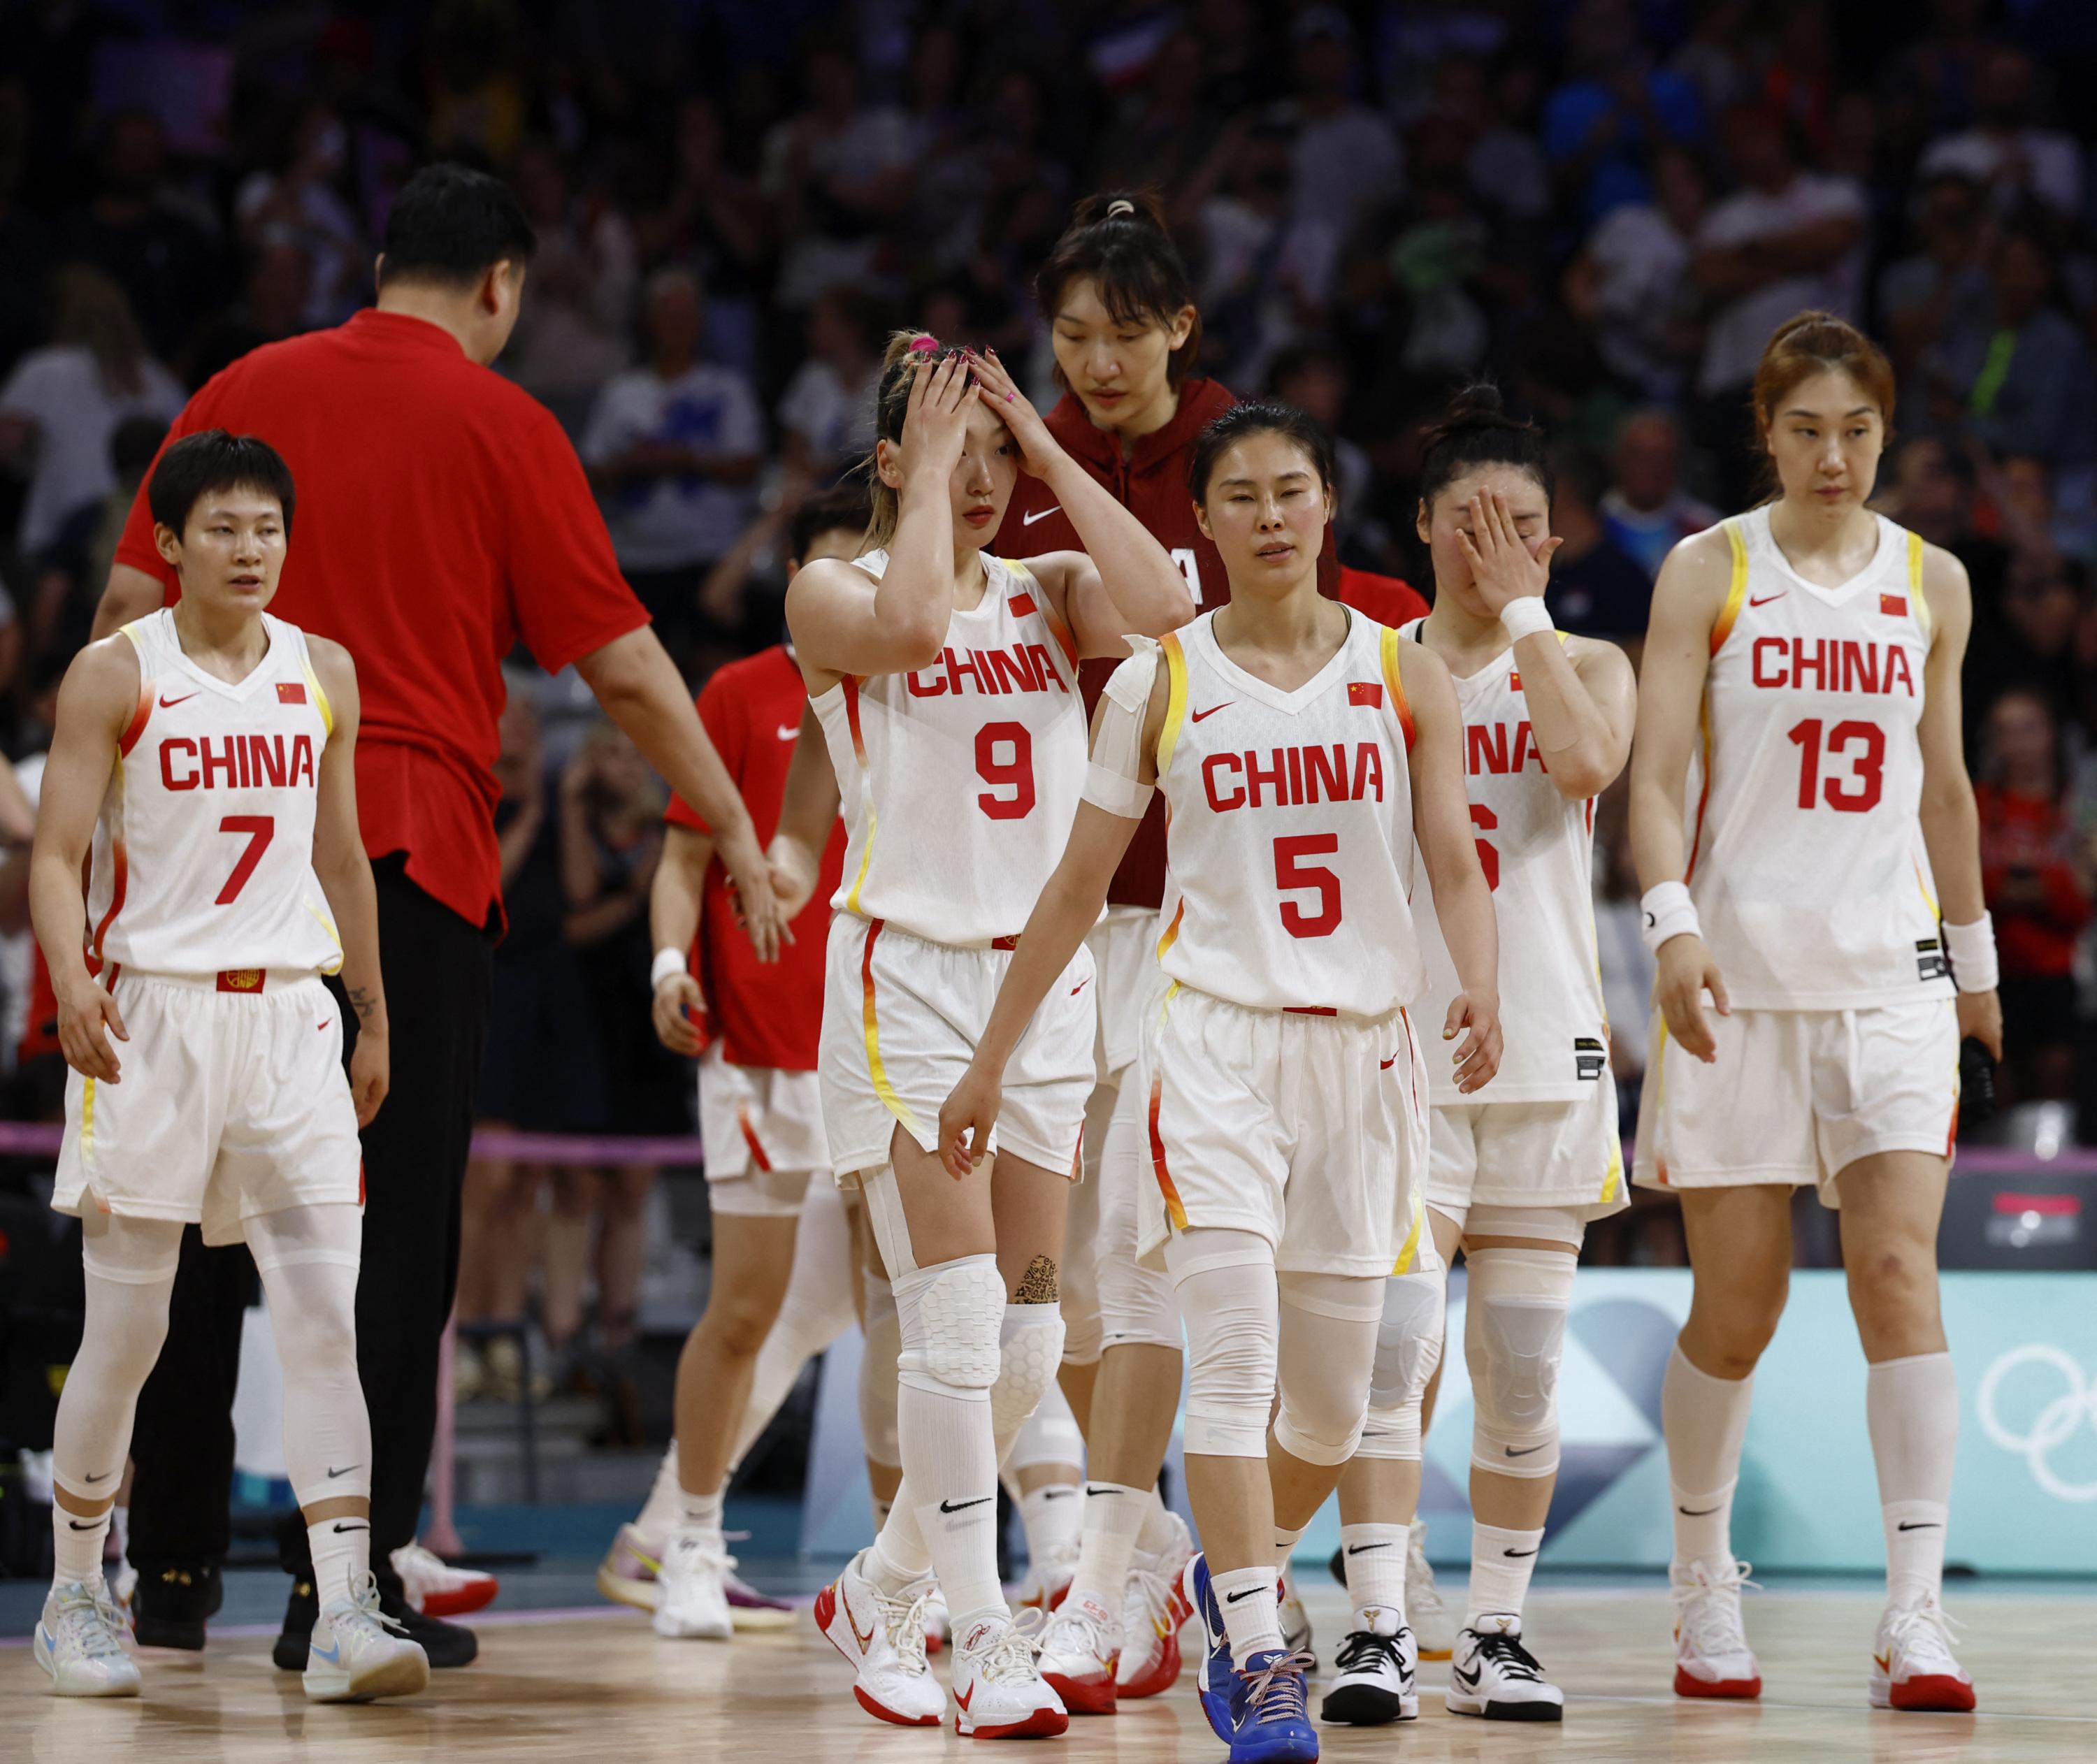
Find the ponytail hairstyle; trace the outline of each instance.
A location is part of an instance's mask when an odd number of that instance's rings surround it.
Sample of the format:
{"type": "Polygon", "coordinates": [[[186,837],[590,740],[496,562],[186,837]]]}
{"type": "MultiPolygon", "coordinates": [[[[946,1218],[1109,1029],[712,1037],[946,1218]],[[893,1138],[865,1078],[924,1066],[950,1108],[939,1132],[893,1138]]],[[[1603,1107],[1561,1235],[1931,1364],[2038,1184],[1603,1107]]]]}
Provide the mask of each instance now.
{"type": "Polygon", "coordinates": [[[1215,471],[1223,455],[1232,447],[1253,436],[1276,434],[1296,446],[1309,458],[1324,488],[1330,489],[1337,480],[1333,444],[1321,424],[1298,408],[1272,401],[1236,404],[1204,426],[1189,450],[1187,488],[1194,503],[1203,504],[1215,471]]]}
{"type": "Polygon", "coordinates": [[[900,516],[899,492],[883,482],[878,471],[878,441],[885,439],[893,445],[900,442],[917,368],[921,363],[934,369],[948,358],[965,353],[960,345],[943,344],[927,332],[902,329],[891,333],[882,358],[875,400],[877,446],[866,455],[859,466],[869,483],[870,511],[860,554],[887,546],[893,537],[900,516]]]}
{"type": "MultiPolygon", "coordinates": [[[[1044,322],[1052,322],[1072,282],[1089,279],[1116,324],[1170,326],[1184,309],[1196,308],[1194,291],[1184,260],[1169,230],[1159,198],[1149,191],[1110,190],[1083,198],[1035,275],[1035,292],[1044,322]]],[[[1167,357],[1168,381],[1175,389],[1194,371],[1202,344],[1202,325],[1197,308],[1187,339],[1167,357]]],[[[1068,390],[1059,367],[1056,383],[1068,390]]]]}
{"type": "Polygon", "coordinates": [[[1440,421],[1427,431],[1421,466],[1420,496],[1423,510],[1430,514],[1436,498],[1456,480],[1482,466],[1506,466],[1526,473],[1542,488],[1548,505],[1555,496],[1556,478],[1543,430],[1533,422],[1509,414],[1497,386],[1480,381],[1460,390],[1440,421]]]}
{"type": "Polygon", "coordinates": [[[1877,409],[1887,440],[1891,438],[1897,379],[1888,358],[1875,343],[1848,322],[1822,310],[1801,312],[1777,329],[1766,344],[1752,386],[1753,411],[1766,470],[1771,470],[1769,445],[1775,417],[1785,398],[1806,379],[1824,372],[1842,372],[1850,377],[1877,409]]]}

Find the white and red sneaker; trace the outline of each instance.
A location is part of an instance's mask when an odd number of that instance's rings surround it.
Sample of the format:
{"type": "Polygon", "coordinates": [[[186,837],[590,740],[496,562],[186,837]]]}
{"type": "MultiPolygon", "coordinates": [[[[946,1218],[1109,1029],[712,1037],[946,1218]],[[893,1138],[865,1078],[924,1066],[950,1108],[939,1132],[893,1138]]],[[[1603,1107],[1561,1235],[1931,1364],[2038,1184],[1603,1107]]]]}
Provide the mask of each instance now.
{"type": "Polygon", "coordinates": [[[1888,1609],[1882,1617],[1873,1651],[1873,1668],[1868,1683],[1869,1701],[1874,1708],[1910,1711],[1971,1712],[1977,1707],[1974,1683],[1951,1653],[1949,1618],[1934,1599],[1921,1604],[1888,1609]]]}
{"type": "Polygon", "coordinates": [[[412,1609],[432,1618],[450,1618],[479,1610],[491,1603],[499,1592],[499,1581],[491,1574],[453,1566],[417,1542],[392,1552],[389,1560],[403,1582],[405,1600],[412,1609]]]}
{"type": "Polygon", "coordinates": [[[1117,1677],[1117,1698],[1142,1699],[1162,1694],[1177,1682],[1183,1664],[1178,1631],[1193,1613],[1182,1587],[1185,1569],[1195,1550],[1185,1523],[1168,1509],[1167,1514],[1173,1534],[1172,1541],[1158,1553],[1135,1551],[1122,1615],[1123,1644],[1117,1677]]]}
{"type": "Polygon", "coordinates": [[[1037,1665],[1041,1678],[1057,1692],[1067,1713],[1073,1714],[1110,1714],[1115,1713],[1118,1668],[1123,1643],[1121,1620],[1088,1592],[1067,1596],[1043,1629],[1037,1665]]]}
{"type": "Polygon", "coordinates": [[[1025,1622],[992,1613],[974,1617],[955,1638],[952,1675],[957,1734],[978,1739],[1017,1739],[1058,1736],[1068,1730],[1069,1715],[1056,1690],[1042,1679],[1035,1657],[1040,1618],[1030,1618],[1025,1622]]]}
{"type": "Polygon", "coordinates": [[[1718,1565],[1699,1561],[1673,1565],[1670,1572],[1676,1658],[1674,1688],[1677,1696],[1735,1700],[1759,1697],[1762,1687],[1758,1666],[1745,1636],[1741,1613],[1740,1590],[1754,1584],[1747,1578],[1751,1565],[1741,1560],[1718,1565]]]}
{"type": "Polygon", "coordinates": [[[925,1598],[926,1647],[928,1653],[939,1652],[951,1640],[951,1617],[944,1595],[935,1582],[925,1598]]]}
{"type": "Polygon", "coordinates": [[[1017,1609],[1039,1609],[1045,1613],[1056,1611],[1064,1601],[1075,1574],[1078,1556],[1076,1547],[1045,1554],[1045,1560],[1030,1564],[1028,1571],[1012,1602],[1017,1609]]]}
{"type": "Polygon", "coordinates": [[[904,1726],[936,1726],[940,1721],[946,1700],[930,1671],[925,1649],[925,1604],[930,1577],[901,1595],[886,1595],[863,1570],[866,1550],[856,1554],[836,1581],[817,1594],[812,1611],[816,1625],[856,1670],[855,1698],[869,1714],[884,1722],[904,1726]]]}

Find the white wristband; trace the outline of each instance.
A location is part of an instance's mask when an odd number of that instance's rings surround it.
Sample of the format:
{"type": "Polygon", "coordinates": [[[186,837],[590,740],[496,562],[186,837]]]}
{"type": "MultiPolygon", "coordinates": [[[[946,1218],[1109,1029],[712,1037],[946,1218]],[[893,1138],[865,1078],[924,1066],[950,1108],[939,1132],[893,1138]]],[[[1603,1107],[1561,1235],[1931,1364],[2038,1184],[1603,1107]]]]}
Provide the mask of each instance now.
{"type": "Polygon", "coordinates": [[[1500,621],[1513,641],[1530,635],[1553,632],[1555,624],[1542,596],[1524,596],[1511,601],[1501,610],[1500,621]]]}
{"type": "Polygon", "coordinates": [[[1998,987],[1999,971],[1991,914],[1985,912],[1978,920],[1965,925],[1942,924],[1942,930],[1945,950],[1950,961],[1956,987],[1961,993],[1985,992],[1998,987]]]}
{"type": "Polygon", "coordinates": [[[665,978],[672,974],[684,974],[689,972],[686,956],[684,952],[672,947],[666,947],[659,950],[654,956],[650,974],[651,991],[660,985],[665,978]]]}
{"type": "Polygon", "coordinates": [[[1685,884],[1678,881],[1657,884],[1641,898],[1642,930],[1648,948],[1657,955],[1664,943],[1680,935],[1701,935],[1701,922],[1685,884]]]}

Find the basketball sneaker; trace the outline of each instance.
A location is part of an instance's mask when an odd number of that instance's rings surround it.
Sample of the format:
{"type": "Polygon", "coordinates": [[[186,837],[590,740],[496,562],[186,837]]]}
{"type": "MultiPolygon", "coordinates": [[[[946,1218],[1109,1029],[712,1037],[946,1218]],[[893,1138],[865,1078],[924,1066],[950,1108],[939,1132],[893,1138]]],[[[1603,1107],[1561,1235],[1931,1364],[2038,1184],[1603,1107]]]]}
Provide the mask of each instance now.
{"type": "Polygon", "coordinates": [[[1186,1600],[1202,1624],[1203,1650],[1197,1688],[1201,1705],[1214,1733],[1228,1744],[1234,1742],[1246,1684],[1235,1670],[1220,1607],[1215,1595],[1205,1555],[1198,1552],[1189,1560],[1181,1578],[1186,1600]]]}
{"type": "Polygon", "coordinates": [[[125,1646],[125,1622],[103,1582],[91,1587],[78,1582],[51,1589],[46,1599],[33,1639],[33,1653],[39,1666],[52,1678],[55,1694],[63,1696],[102,1697],[138,1696],[142,1685],[138,1668],[125,1646]]]}
{"type": "Polygon", "coordinates": [[[952,1630],[951,1617],[944,1595],[935,1581],[925,1600],[926,1647],[928,1652],[939,1652],[951,1641],[952,1630]]]}
{"type": "Polygon", "coordinates": [[[1230,1740],[1229,1764],[1315,1764],[1320,1755],[1319,1740],[1308,1717],[1307,1674],[1316,1664],[1308,1653],[1285,1650],[1255,1652],[1239,1675],[1244,1686],[1237,1723],[1230,1740]]]}
{"type": "Polygon", "coordinates": [[[729,1570],[723,1574],[723,1582],[733,1626],[738,1632],[775,1630],[791,1627],[795,1620],[795,1608],[790,1602],[769,1595],[749,1585],[733,1572],[734,1559],[730,1557],[729,1570]]]}
{"type": "Polygon", "coordinates": [[[427,1687],[431,1668],[425,1650],[408,1637],[404,1625],[383,1613],[375,1581],[367,1574],[361,1587],[352,1587],[322,1604],[310,1636],[309,1653],[302,1681],[308,1700],[318,1702],[364,1702],[380,1697],[416,1695],[427,1687]]]}
{"type": "Polygon", "coordinates": [[[1408,1546],[1406,1586],[1407,1620],[1417,1640],[1418,1658],[1429,1661],[1447,1660],[1452,1656],[1457,1617],[1441,1596],[1425,1551],[1425,1525],[1416,1520],[1411,1528],[1408,1546]]]}
{"type": "Polygon", "coordinates": [[[1379,1606],[1357,1611],[1353,1630],[1342,1639],[1334,1658],[1337,1674],[1321,1702],[1320,1718],[1324,1722],[1362,1725],[1376,1725],[1417,1718],[1416,1647],[1412,1630],[1399,1621],[1398,1613],[1379,1606]]]}
{"type": "Polygon", "coordinates": [[[453,1566],[416,1541],[391,1552],[390,1561],[402,1581],[405,1598],[411,1609],[430,1617],[444,1618],[466,1614],[484,1608],[497,1596],[500,1584],[493,1574],[453,1566]]]}
{"type": "Polygon", "coordinates": [[[1140,1699],[1160,1695],[1176,1683],[1183,1665],[1178,1631],[1193,1613],[1183,1586],[1184,1570],[1193,1553],[1191,1538],[1176,1514],[1168,1514],[1175,1534],[1173,1541],[1161,1552],[1134,1552],[1122,1617],[1123,1644],[1117,1674],[1117,1698],[1140,1699]]]}
{"type": "Polygon", "coordinates": [[[606,1599],[637,1609],[654,1611],[659,1597],[657,1580],[660,1567],[660,1543],[645,1536],[636,1525],[623,1522],[596,1574],[597,1590],[606,1599]]]}
{"type": "Polygon", "coordinates": [[[1520,1616],[1500,1613],[1480,1617],[1478,1626],[1464,1628],[1457,1635],[1446,1704],[1450,1713],[1497,1720],[1558,1722],[1563,1719],[1563,1692],[1544,1679],[1540,1665],[1522,1646],[1520,1616]]]}
{"type": "Polygon", "coordinates": [[[930,1577],[900,1595],[887,1595],[865,1572],[866,1549],[852,1557],[837,1580],[817,1594],[812,1611],[816,1625],[856,1670],[854,1697],[873,1717],[893,1724],[935,1726],[940,1722],[946,1700],[930,1673],[926,1654],[926,1605],[930,1577]]]}
{"type": "Polygon", "coordinates": [[[1741,1590],[1754,1584],[1748,1578],[1752,1565],[1740,1560],[1719,1565],[1695,1561],[1672,1565],[1670,1573],[1677,1659],[1673,1686],[1676,1695],[1689,1697],[1743,1699],[1758,1697],[1762,1687],[1758,1666],[1745,1637],[1741,1611],[1741,1590]]]}
{"type": "Polygon", "coordinates": [[[1090,1594],[1067,1598],[1043,1628],[1039,1662],[1041,1678],[1056,1691],[1068,1713],[1074,1714],[1109,1714],[1115,1713],[1118,1669],[1123,1645],[1122,1620],[1090,1594]]]}
{"type": "Polygon", "coordinates": [[[1311,1622],[1296,1587],[1291,1566],[1285,1562],[1281,1569],[1278,1593],[1278,1617],[1285,1652],[1312,1655],[1312,1670],[1316,1670],[1311,1622]]]}
{"type": "Polygon", "coordinates": [[[657,1581],[659,1597],[652,1622],[655,1634],[667,1638],[729,1639],[734,1630],[725,1582],[734,1560],[727,1556],[719,1534],[682,1529],[672,1534],[660,1560],[657,1581]]]}
{"type": "Polygon", "coordinates": [[[1042,1679],[1035,1655],[1040,1618],[1028,1618],[1026,1622],[995,1613],[975,1617],[955,1637],[952,1674],[957,1733],[978,1739],[1014,1739],[1060,1736],[1067,1730],[1070,1718],[1055,1688],[1042,1679]]]}
{"type": "Polygon", "coordinates": [[[1912,1711],[1970,1712],[1977,1706],[1973,1683],[1950,1652],[1950,1620],[1935,1599],[1925,1602],[1888,1609],[1882,1617],[1873,1651],[1873,1666],[1868,1685],[1869,1701],[1874,1708],[1912,1711]]]}
{"type": "Polygon", "coordinates": [[[1079,1552],[1076,1544],[1044,1552],[1044,1560],[1030,1563],[1027,1574],[1013,1601],[1020,1609],[1038,1609],[1048,1613],[1061,1607],[1075,1574],[1079,1552]]]}
{"type": "Polygon", "coordinates": [[[186,1564],[149,1565],[147,1571],[131,1571],[129,1563],[112,1588],[119,1606],[128,1609],[134,1635],[139,1645],[191,1651],[201,1651],[206,1644],[207,1619],[220,1609],[223,1599],[223,1574],[217,1564],[194,1561],[186,1564]]]}

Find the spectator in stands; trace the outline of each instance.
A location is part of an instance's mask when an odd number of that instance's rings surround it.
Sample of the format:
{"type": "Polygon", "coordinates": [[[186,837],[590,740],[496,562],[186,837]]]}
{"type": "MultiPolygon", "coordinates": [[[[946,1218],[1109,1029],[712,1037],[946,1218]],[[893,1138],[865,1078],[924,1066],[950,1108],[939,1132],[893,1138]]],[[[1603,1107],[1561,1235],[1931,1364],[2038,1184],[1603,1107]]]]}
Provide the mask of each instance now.
{"type": "Polygon", "coordinates": [[[191,392],[199,388],[215,374],[256,348],[296,335],[306,329],[312,282],[312,263],[305,247],[288,234],[265,230],[250,255],[241,299],[206,324],[191,343],[184,376],[191,392]]]}
{"type": "Polygon", "coordinates": [[[1095,188],[1154,184],[1164,190],[1177,189],[1196,170],[1214,146],[1225,120],[1206,101],[1203,39],[1190,28],[1170,33],[1160,44],[1141,85],[1122,98],[1103,128],[1089,157],[1086,182],[1095,188]]]}
{"type": "Polygon", "coordinates": [[[1978,706],[1986,706],[2003,691],[2022,686],[2038,690],[2050,704],[2073,703],[2077,689],[2074,640],[2086,588],[2085,567],[2053,551],[2027,549],[2012,554],[2002,593],[1999,619],[1994,624],[1986,647],[1977,644],[1970,651],[1965,674],[1966,689],[1978,706]]]}
{"type": "Polygon", "coordinates": [[[552,142],[533,140],[519,153],[516,180],[519,194],[540,241],[532,271],[532,298],[522,309],[505,362],[509,374],[555,413],[571,434],[580,430],[598,388],[631,361],[633,309],[639,278],[634,231],[618,205],[605,199],[578,199],[563,156],[552,142]]]}
{"type": "Polygon", "coordinates": [[[1901,377],[1899,403],[1904,412],[1924,409],[1924,385],[1918,374],[1920,365],[1949,331],[1972,325],[1989,304],[1990,287],[1987,260],[1990,239],[1984,193],[1981,184],[1958,170],[1945,170],[1931,176],[1915,199],[1918,249],[1887,265],[1878,278],[1877,298],[1889,353],[1901,377]]]}
{"type": "Polygon", "coordinates": [[[339,324],[361,303],[366,292],[372,253],[346,182],[347,132],[340,116],[325,102],[307,105],[297,114],[279,149],[274,169],[252,173],[239,188],[233,206],[242,235],[252,252],[272,240],[291,241],[303,248],[311,267],[302,329],[339,324]]]}
{"type": "Polygon", "coordinates": [[[45,218],[21,199],[28,163],[24,142],[12,138],[13,129],[0,127],[0,264],[7,265],[7,274],[0,276],[0,378],[7,374],[20,356],[42,339],[47,319],[47,286],[54,260],[53,239],[45,218]]]}
{"type": "Polygon", "coordinates": [[[1583,0],[1568,30],[1569,79],[1552,93],[1545,107],[1542,142],[1559,185],[1587,226],[1596,225],[1620,203],[1645,200],[1651,192],[1646,169],[1650,155],[1661,144],[1694,144],[1705,135],[1705,119],[1695,86],[1683,76],[1656,66],[1627,0],[1583,0]]]}
{"type": "Polygon", "coordinates": [[[2070,1095],[2077,1026],[2073,965],[2076,939],[2092,915],[2090,895],[2069,857],[2070,829],[2063,809],[2059,728],[2052,709],[2040,693],[2018,689],[1998,698],[1988,714],[1981,766],[1976,787],[1985,890],[2000,951],[2007,1055],[1999,1082],[2006,1101],[2064,1097],[2070,1095]]]}
{"type": "Polygon", "coordinates": [[[1388,120],[1354,96],[1356,34],[1346,13],[1335,6],[1315,5],[1298,14],[1290,28],[1292,95],[1276,112],[1292,129],[1290,211],[1295,220],[1317,223],[1342,235],[1364,212],[1396,190],[1403,169],[1399,142],[1388,120]]]}
{"type": "Polygon", "coordinates": [[[1552,444],[1549,455],[1556,484],[1552,501],[1552,532],[1563,541],[1551,562],[1550,600],[1556,622],[1563,629],[1617,641],[1637,661],[1647,626],[1653,581],[1639,562],[1612,538],[1600,507],[1609,476],[1598,455],[1583,446],[1563,441],[1552,444]]]}
{"type": "Polygon", "coordinates": [[[1975,126],[1934,141],[1924,155],[1917,171],[1926,178],[1942,172],[1957,172],[1987,188],[1998,212],[2007,215],[2035,201],[2064,223],[2080,214],[2083,186],[2082,146],[2067,133],[2038,126],[2037,70],[2028,53],[2004,43],[1987,50],[1973,74],[1975,126]]]}
{"type": "Polygon", "coordinates": [[[23,556],[33,559],[55,540],[69,517],[107,494],[112,484],[110,445],[116,426],[128,416],[147,414],[166,424],[182,409],[185,392],[172,373],[150,353],[122,287],[108,275],[81,265],[61,269],[53,282],[57,317],[51,344],[23,357],[0,392],[0,462],[28,471],[29,484],[16,539],[23,556]]]}
{"type": "Polygon", "coordinates": [[[67,660],[90,640],[101,585],[106,582],[132,503],[167,433],[167,423],[155,416],[132,416],[118,423],[108,446],[113,481],[107,494],[81,506],[63,525],[42,554],[27,636],[31,654],[37,658],[55,654],[67,660]]]}
{"type": "Polygon", "coordinates": [[[1654,401],[1678,399],[1702,344],[1696,290],[1688,273],[1711,192],[1701,160],[1688,149],[1670,147],[1653,155],[1652,199],[1616,204],[1591,232],[1566,275],[1565,297],[1574,314],[1592,331],[1609,370],[1654,401]]]}
{"type": "Polygon", "coordinates": [[[622,571],[651,615],[667,648],[690,676],[711,634],[703,630],[696,595],[707,569],[732,544],[750,513],[750,487],[761,463],[764,429],[755,393],[740,373],[700,359],[705,311],[698,278],[688,270],[668,268],[649,278],[644,295],[648,364],[613,377],[598,395],[579,449],[602,501],[622,571]]]}
{"type": "Polygon", "coordinates": [[[1679,422],[1667,409],[1649,408],[1627,417],[1618,431],[1611,463],[1611,482],[1600,504],[1608,537],[1634,558],[1650,579],[1656,578],[1666,554],[1680,540],[1713,525],[1720,513],[1684,491],[1679,479],[1683,437],[1679,422]]]}
{"type": "Polygon", "coordinates": [[[1534,222],[1548,213],[1552,192],[1549,169],[1534,136],[1514,125],[1503,112],[1486,62],[1473,55],[1452,55],[1435,68],[1425,115],[1455,129],[1462,143],[1465,172],[1472,196],[1513,221],[1534,222]]]}
{"type": "Polygon", "coordinates": [[[695,268],[717,304],[751,303],[753,287],[767,263],[774,243],[764,195],[754,178],[731,159],[721,109],[709,98],[692,95],[681,101],[676,112],[668,189],[659,204],[641,212],[634,228],[643,265],[649,269],[676,262],[695,268]]]}
{"type": "Polygon", "coordinates": [[[821,483],[828,483],[869,456],[874,441],[874,398],[887,335],[885,317],[878,302],[860,289],[841,286],[827,290],[810,309],[807,328],[808,353],[781,397],[777,415],[788,466],[821,483]]]}

